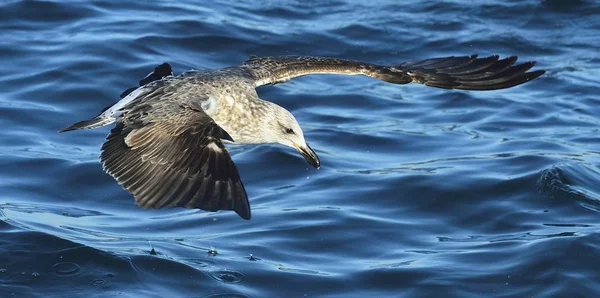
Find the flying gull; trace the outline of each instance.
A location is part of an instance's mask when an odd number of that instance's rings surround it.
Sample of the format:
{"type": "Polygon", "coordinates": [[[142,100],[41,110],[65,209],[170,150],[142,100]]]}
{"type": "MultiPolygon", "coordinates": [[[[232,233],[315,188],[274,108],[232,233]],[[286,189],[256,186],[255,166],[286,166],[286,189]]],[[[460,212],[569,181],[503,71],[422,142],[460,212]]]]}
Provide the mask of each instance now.
{"type": "Polygon", "coordinates": [[[259,99],[255,87],[282,83],[296,77],[313,74],[363,75],[394,84],[407,84],[412,82],[438,88],[472,90],[494,90],[508,88],[530,81],[544,74],[544,70],[529,71],[536,62],[516,64],[517,56],[500,59],[498,55],[482,58],[470,56],[436,58],[390,66],[332,58],[302,56],[252,57],[240,65],[221,69],[189,71],[177,76],[172,75],[171,67],[165,62],[140,82],[140,87],[127,90],[120,101],[104,110],[91,120],[81,121],[59,132],[97,128],[117,122],[102,146],[100,158],[104,170],[133,195],[137,204],[143,208],[179,207],[203,209],[208,211],[233,210],[244,219],[250,219],[251,213],[247,195],[235,165],[224,144],[256,144],[277,143],[294,148],[315,168],[320,168],[320,160],[305,140],[301,127],[290,112],[277,104],[259,99]]]}

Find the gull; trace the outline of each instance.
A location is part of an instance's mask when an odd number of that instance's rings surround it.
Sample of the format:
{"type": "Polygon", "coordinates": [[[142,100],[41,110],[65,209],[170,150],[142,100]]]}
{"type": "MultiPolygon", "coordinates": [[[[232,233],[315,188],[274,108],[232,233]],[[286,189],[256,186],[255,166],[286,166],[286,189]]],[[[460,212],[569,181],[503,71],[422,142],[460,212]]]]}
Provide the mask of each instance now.
{"type": "Polygon", "coordinates": [[[292,114],[284,108],[272,102],[260,99],[255,87],[283,83],[295,77],[314,74],[362,75],[395,84],[417,83],[436,88],[471,90],[493,90],[509,88],[530,81],[544,74],[544,70],[529,71],[536,62],[516,64],[517,56],[501,59],[496,55],[483,58],[474,55],[436,58],[390,66],[333,58],[305,56],[253,57],[237,66],[211,70],[191,70],[174,77],[168,64],[161,65],[140,82],[140,87],[127,90],[120,101],[102,111],[92,119],[76,123],[58,132],[102,127],[116,122],[101,149],[100,160],[104,170],[133,195],[136,204],[144,208],[180,207],[200,209],[208,211],[234,210],[242,219],[251,219],[251,210],[246,191],[236,167],[224,144],[281,144],[295,149],[317,170],[321,164],[319,157],[306,141],[302,129],[292,114]]]}

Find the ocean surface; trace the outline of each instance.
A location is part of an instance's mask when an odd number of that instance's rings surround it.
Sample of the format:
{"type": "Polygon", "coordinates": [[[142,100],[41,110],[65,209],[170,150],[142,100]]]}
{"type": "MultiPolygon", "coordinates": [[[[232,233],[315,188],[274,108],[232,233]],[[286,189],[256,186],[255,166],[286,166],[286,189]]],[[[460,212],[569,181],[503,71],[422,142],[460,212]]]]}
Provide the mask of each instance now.
{"type": "Polygon", "coordinates": [[[0,9],[0,297],[330,297],[600,297],[600,3],[596,1],[295,1],[219,1],[209,4],[193,1],[1,1],[0,9]],[[162,62],[170,62],[177,74],[189,69],[218,68],[239,64],[252,55],[318,55],[393,64],[435,57],[472,54],[509,56],[518,55],[521,61],[535,60],[547,73],[539,79],[508,90],[477,92],[440,90],[416,84],[394,85],[363,77],[307,76],[280,85],[258,88],[259,96],[288,108],[302,124],[307,140],[321,157],[322,169],[313,169],[293,149],[274,145],[229,147],[247,189],[253,212],[250,222],[229,211],[215,213],[183,209],[144,210],[136,206],[131,196],[103,171],[97,157],[109,128],[58,134],[56,130],[95,115],[162,62]]]}

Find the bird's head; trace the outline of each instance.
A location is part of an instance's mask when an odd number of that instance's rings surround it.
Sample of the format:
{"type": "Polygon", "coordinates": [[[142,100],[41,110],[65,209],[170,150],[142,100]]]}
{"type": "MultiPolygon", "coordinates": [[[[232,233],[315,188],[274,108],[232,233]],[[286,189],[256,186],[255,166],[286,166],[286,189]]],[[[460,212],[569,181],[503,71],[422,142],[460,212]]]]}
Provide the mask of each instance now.
{"type": "Polygon", "coordinates": [[[263,137],[270,143],[278,143],[295,149],[302,155],[309,164],[316,168],[320,168],[320,160],[318,156],[306,142],[301,128],[294,116],[286,109],[273,103],[269,103],[269,117],[265,117],[264,125],[267,127],[262,131],[266,134],[263,137]]]}

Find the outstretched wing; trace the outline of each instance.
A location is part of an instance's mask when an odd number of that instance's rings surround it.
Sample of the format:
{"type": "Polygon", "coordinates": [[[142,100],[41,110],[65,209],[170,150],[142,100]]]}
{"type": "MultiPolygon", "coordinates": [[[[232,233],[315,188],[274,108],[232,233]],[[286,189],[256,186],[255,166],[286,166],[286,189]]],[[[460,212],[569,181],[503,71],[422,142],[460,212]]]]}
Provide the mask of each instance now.
{"type": "Polygon", "coordinates": [[[155,106],[151,104],[140,104],[127,111],[116,126],[110,133],[102,147],[101,161],[106,172],[112,176],[127,190],[132,193],[137,204],[145,208],[152,207],[176,206],[188,208],[197,208],[210,211],[225,210],[234,210],[241,217],[249,220],[251,216],[248,199],[236,167],[220,139],[234,140],[199,107],[187,106],[181,103],[163,101],[155,106]]]}
{"type": "Polygon", "coordinates": [[[362,75],[397,84],[405,84],[413,82],[428,86],[449,89],[480,90],[494,90],[512,87],[534,79],[546,72],[542,70],[526,72],[535,65],[535,61],[514,65],[517,60],[516,56],[500,59],[497,55],[479,59],[476,55],[470,56],[437,58],[414,62],[409,62],[394,66],[384,66],[355,61],[332,58],[301,56],[292,56],[257,58],[253,58],[243,63],[240,67],[247,70],[258,86],[281,83],[296,77],[312,74],[329,74],[362,75]]]}

